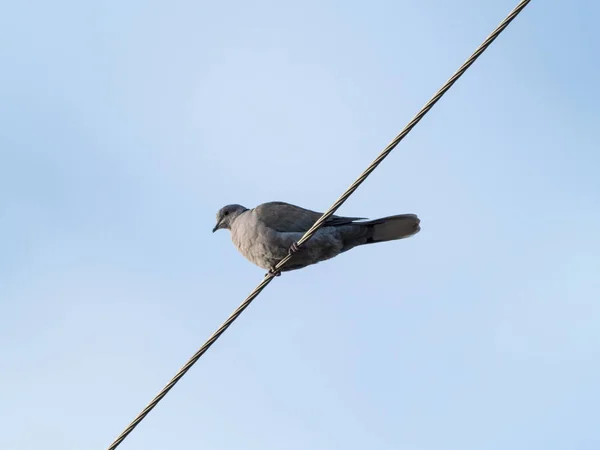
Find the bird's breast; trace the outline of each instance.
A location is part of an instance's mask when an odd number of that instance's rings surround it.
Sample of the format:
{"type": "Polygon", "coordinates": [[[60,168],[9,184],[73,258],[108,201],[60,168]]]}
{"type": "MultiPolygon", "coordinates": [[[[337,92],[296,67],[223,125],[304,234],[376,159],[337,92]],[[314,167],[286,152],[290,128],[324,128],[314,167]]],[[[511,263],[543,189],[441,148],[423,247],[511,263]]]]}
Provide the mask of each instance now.
{"type": "Polygon", "coordinates": [[[254,220],[250,213],[247,218],[245,214],[237,219],[231,230],[231,235],[232,241],[240,253],[251,262],[262,268],[269,269],[279,261],[284,256],[279,255],[278,247],[273,231],[263,225],[260,221],[254,220]]]}

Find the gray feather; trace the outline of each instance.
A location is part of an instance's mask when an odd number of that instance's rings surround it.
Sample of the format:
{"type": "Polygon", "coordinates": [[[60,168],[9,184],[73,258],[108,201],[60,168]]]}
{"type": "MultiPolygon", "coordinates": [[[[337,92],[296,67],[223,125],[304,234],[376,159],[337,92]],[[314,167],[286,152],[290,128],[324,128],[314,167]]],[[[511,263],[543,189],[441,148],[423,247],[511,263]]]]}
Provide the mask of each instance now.
{"type": "Polygon", "coordinates": [[[420,221],[416,215],[412,214],[405,214],[401,215],[396,215],[357,224],[352,227],[361,227],[357,229],[349,228],[344,236],[344,246],[343,251],[346,251],[358,245],[362,245],[401,239],[406,238],[418,233],[420,230],[420,221]]]}
{"type": "MultiPolygon", "coordinates": [[[[214,230],[225,228],[230,230],[233,243],[248,260],[265,269],[270,269],[288,254],[290,246],[299,240],[310,227],[321,217],[320,213],[283,202],[269,202],[250,210],[240,205],[229,205],[221,209],[217,215],[218,223],[214,230]]],[[[413,214],[403,214],[369,221],[358,217],[331,216],[324,224],[300,249],[284,267],[282,271],[294,270],[332,258],[356,246],[406,238],[419,232],[419,218],[413,214]]]]}
{"type": "MultiPolygon", "coordinates": [[[[282,232],[306,232],[323,214],[283,202],[268,202],[260,205],[253,210],[259,220],[266,226],[274,230],[282,232]]],[[[333,215],[325,222],[323,226],[338,226],[351,223],[358,220],[362,220],[365,218],[351,217],[342,217],[333,215]]]]}

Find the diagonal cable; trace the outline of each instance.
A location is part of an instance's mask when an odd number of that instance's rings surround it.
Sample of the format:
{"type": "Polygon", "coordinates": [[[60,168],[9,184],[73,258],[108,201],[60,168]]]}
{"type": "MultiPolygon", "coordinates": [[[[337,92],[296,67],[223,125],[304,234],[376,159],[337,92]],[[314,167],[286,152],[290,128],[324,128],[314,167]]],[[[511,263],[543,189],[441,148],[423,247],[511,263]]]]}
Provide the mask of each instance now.
{"type": "MultiPolygon", "coordinates": [[[[529,4],[531,0],[522,0],[485,40],[470,57],[425,105],[419,112],[391,142],[356,180],[320,218],[313,225],[298,242],[296,246],[300,247],[312,237],[329,217],[333,215],[337,210],[358,188],[377,167],[406,136],[452,86],[490,45],[525,7],[529,4]]],[[[261,282],[236,309],[223,324],[219,327],[169,382],[114,441],[106,450],[115,450],[133,430],[167,394],[174,386],[239,316],[273,279],[274,274],[268,274],[261,282]]],[[[279,271],[293,256],[289,254],[275,266],[275,272],[279,271]]]]}

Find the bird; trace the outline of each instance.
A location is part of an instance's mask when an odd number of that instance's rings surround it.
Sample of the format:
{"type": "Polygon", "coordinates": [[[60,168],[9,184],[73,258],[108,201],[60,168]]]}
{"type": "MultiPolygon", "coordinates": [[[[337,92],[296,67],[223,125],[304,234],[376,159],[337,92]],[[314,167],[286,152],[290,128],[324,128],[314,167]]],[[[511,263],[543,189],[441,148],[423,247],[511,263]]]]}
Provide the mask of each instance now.
{"type": "Polygon", "coordinates": [[[299,248],[297,242],[323,214],[281,201],[275,201],[261,204],[251,209],[238,204],[229,204],[220,209],[217,214],[213,233],[221,229],[229,229],[234,246],[247,260],[264,269],[268,269],[267,275],[278,276],[284,271],[295,270],[330,259],[357,246],[402,239],[415,235],[420,231],[420,219],[414,214],[395,215],[372,220],[359,217],[345,217],[333,215],[327,219],[314,235],[299,248]],[[289,262],[279,270],[274,269],[278,262],[289,254],[293,255],[289,262]]]}

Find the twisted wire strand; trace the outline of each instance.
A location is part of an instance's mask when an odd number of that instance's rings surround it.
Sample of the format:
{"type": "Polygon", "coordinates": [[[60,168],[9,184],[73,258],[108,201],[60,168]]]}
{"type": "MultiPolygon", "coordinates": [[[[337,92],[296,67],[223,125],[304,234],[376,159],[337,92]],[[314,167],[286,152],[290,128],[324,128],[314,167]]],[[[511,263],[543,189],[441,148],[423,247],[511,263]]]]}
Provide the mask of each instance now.
{"type": "MultiPolygon", "coordinates": [[[[391,142],[356,180],[314,224],[297,243],[298,248],[306,243],[318,230],[358,188],[377,167],[420,121],[452,86],[530,2],[532,0],[524,0],[519,3],[477,49],[471,56],[423,107],[419,112],[391,142]]],[[[273,273],[269,273],[227,319],[208,339],[171,380],[136,417],[118,437],[112,443],[106,450],[115,450],[133,430],[167,394],[176,384],[242,313],[273,279],[283,266],[294,256],[290,253],[277,264],[273,273]]]]}

